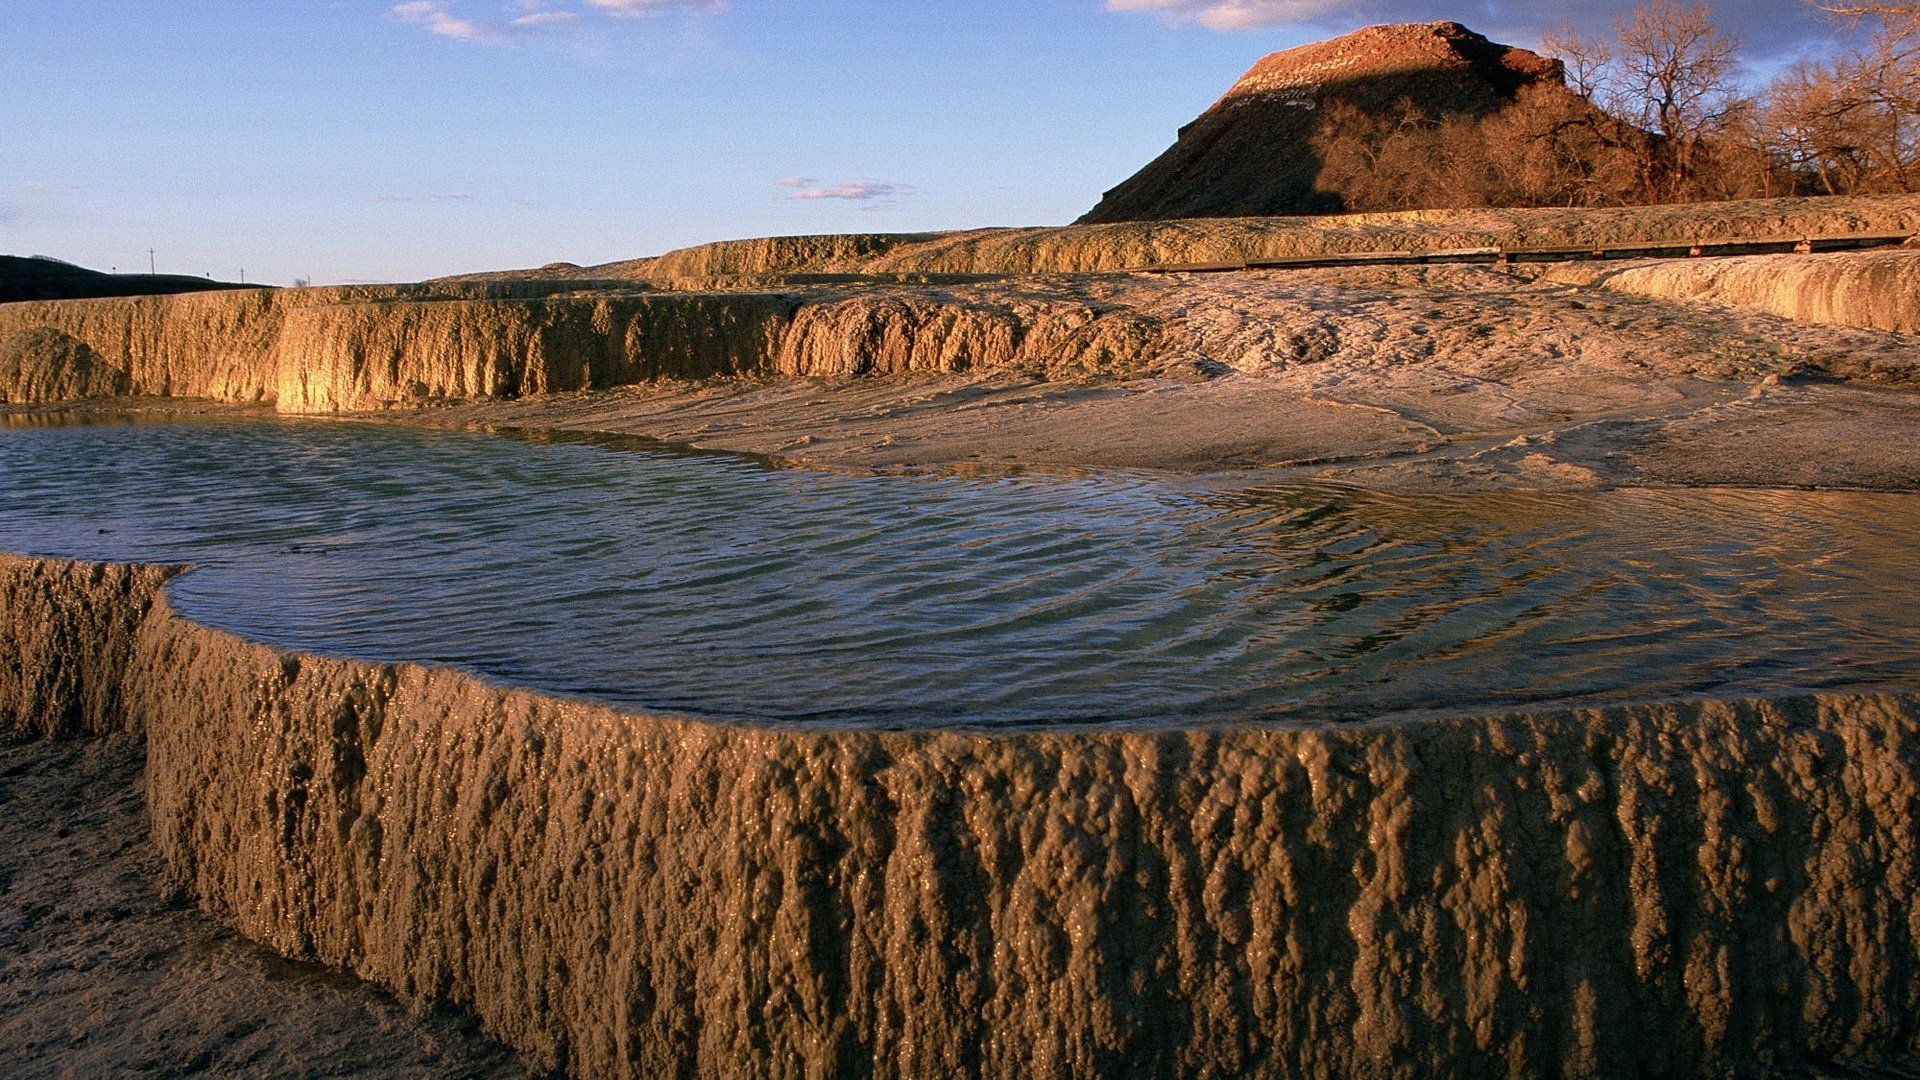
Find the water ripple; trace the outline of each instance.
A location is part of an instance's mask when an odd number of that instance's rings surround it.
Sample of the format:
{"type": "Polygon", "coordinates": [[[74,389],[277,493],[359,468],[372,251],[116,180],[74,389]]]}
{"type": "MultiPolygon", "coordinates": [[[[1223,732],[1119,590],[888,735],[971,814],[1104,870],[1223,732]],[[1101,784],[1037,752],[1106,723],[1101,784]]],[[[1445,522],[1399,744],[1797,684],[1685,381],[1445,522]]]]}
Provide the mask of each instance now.
{"type": "Polygon", "coordinates": [[[0,548],[66,557],[198,563],[171,591],[183,614],[277,645],[335,655],[451,663],[515,684],[642,707],[765,720],[826,720],[884,725],[1364,719],[1411,711],[1912,683],[1920,672],[1920,495],[1766,491],[1623,491],[1587,494],[1381,495],[1315,484],[1195,495],[1135,474],[850,477],[784,469],[747,457],[687,453],[633,440],[499,437],[338,423],[203,421],[0,430],[0,548]]]}

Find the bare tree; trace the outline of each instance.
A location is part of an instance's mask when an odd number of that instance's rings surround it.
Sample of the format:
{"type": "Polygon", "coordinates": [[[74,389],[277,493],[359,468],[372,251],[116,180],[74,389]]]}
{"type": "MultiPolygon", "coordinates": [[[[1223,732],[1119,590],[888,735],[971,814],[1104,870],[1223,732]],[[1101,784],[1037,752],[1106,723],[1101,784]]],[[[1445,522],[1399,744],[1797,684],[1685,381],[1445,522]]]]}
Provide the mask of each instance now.
{"type": "Polygon", "coordinates": [[[1562,27],[1548,31],[1542,38],[1540,47],[1547,54],[1562,61],[1567,86],[1589,100],[1598,103],[1613,90],[1611,69],[1614,61],[1614,51],[1611,44],[1603,39],[1584,35],[1571,27],[1562,27]]]}
{"type": "Polygon", "coordinates": [[[1720,134],[1729,113],[1739,100],[1732,79],[1737,60],[1739,41],[1716,30],[1705,2],[1685,7],[1671,0],[1652,0],[1616,24],[1620,40],[1611,110],[1657,137],[1650,142],[1644,178],[1655,198],[1664,201],[1696,196],[1702,144],[1720,134]]]}
{"type": "Polygon", "coordinates": [[[1767,89],[1764,118],[1768,142],[1777,162],[1807,189],[1831,194],[1920,190],[1920,3],[1839,4],[1812,2],[1812,6],[1860,29],[1858,46],[1827,61],[1802,63],[1787,71],[1767,89]]]}
{"type": "Polygon", "coordinates": [[[1549,34],[1542,45],[1565,65],[1569,85],[1618,121],[1611,126],[1594,122],[1590,135],[1614,151],[1635,157],[1642,201],[1659,202],[1703,197],[1728,187],[1725,177],[1703,178],[1702,167],[1726,163],[1727,155],[1711,148],[1741,116],[1743,104],[1734,80],[1739,41],[1715,28],[1707,3],[1684,5],[1673,0],[1650,0],[1617,22],[1611,42],[1563,30],[1549,34]]]}
{"type": "Polygon", "coordinates": [[[1841,194],[1866,190],[1875,169],[1865,144],[1875,140],[1873,119],[1863,100],[1849,89],[1835,65],[1803,62],[1783,73],[1767,90],[1764,122],[1767,147],[1779,165],[1822,194],[1841,194]]]}
{"type": "Polygon", "coordinates": [[[1873,4],[1815,4],[1835,16],[1866,25],[1871,30],[1866,48],[1837,59],[1824,74],[1824,82],[1832,84],[1825,107],[1831,122],[1849,131],[1855,152],[1865,159],[1869,171],[1862,184],[1871,189],[1913,192],[1920,183],[1920,3],[1881,3],[1873,4]]]}

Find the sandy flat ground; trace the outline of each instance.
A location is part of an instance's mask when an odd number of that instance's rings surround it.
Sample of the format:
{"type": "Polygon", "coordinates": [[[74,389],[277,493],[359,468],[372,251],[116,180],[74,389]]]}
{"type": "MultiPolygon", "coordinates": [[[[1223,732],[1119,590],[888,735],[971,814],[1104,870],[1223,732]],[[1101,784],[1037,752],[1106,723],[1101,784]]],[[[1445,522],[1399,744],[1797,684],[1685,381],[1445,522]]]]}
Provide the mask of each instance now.
{"type": "Polygon", "coordinates": [[[163,898],[157,860],[145,836],[140,740],[118,736],[95,740],[0,744],[0,1074],[12,1077],[211,1076],[501,1078],[529,1075],[517,1058],[452,1010],[421,1016],[375,987],[310,964],[291,962],[229,933],[186,901],[163,898]]]}
{"type": "Polygon", "coordinates": [[[1392,488],[1503,489],[1649,484],[1917,488],[1920,480],[1920,339],[1878,331],[1798,323],[1747,309],[1636,297],[1471,267],[1233,274],[1115,285],[1135,307],[1175,326],[1184,350],[1126,378],[1055,381],[1017,372],[664,383],[605,391],[462,404],[387,417],[409,423],[617,432],[838,468],[1046,465],[1156,468],[1191,474],[1319,477],[1392,488]]]}

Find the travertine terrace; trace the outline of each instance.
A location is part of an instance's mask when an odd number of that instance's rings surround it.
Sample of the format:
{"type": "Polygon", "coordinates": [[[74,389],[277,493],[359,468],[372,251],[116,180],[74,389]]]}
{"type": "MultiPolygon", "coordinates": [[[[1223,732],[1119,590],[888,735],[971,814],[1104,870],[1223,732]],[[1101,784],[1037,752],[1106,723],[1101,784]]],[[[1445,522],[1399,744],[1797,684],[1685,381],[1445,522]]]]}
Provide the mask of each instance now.
{"type": "MultiPolygon", "coordinates": [[[[1396,291],[1411,305],[1470,303],[1473,295],[1504,291],[1522,302],[1552,294],[1486,268],[1468,275],[1298,278],[1253,275],[1254,289],[1121,272],[1131,267],[1306,253],[1608,243],[1734,236],[1910,231],[1920,227],[1920,199],[1888,197],[1837,202],[1793,199],[1695,210],[1440,212],[1351,218],[1159,223],[917,238],[775,241],[715,245],[646,262],[580,270],[574,279],[550,269],[534,280],[465,280],[414,286],[214,293],[171,297],[25,303],[0,306],[0,400],[35,403],[123,388],[135,394],[268,404],[296,413],[402,408],[451,399],[498,399],[721,375],[874,375],[1021,372],[1061,379],[1156,374],[1172,360],[1269,373],[1308,361],[1418,359],[1435,353],[1426,328],[1466,322],[1444,306],[1418,325],[1393,318],[1358,333],[1331,333],[1344,312],[1396,291]]],[[[1833,277],[1826,288],[1867,294],[1829,303],[1828,312],[1900,309],[1914,302],[1897,270],[1909,256],[1878,256],[1876,277],[1833,277]]],[[[1509,363],[1496,339],[1478,348],[1492,362],[1509,363]]],[[[1530,342],[1503,343],[1524,354],[1530,342]]]]}
{"type": "Polygon", "coordinates": [[[249,936],[414,994],[462,1002],[536,1062],[591,1075],[1357,1075],[1496,1073],[1754,1075],[1812,1060],[1879,1060],[1913,1050],[1920,1011],[1912,817],[1920,798],[1920,700],[1899,694],[1659,705],[1371,726],[1167,733],[1084,730],[1008,735],[781,730],[633,715],[489,687],[459,673],[280,654],[170,616],[153,570],[0,559],[0,652],[34,662],[0,668],[7,723],[120,724],[146,734],[153,829],[171,876],[249,936]]]}
{"type": "MultiPolygon", "coordinates": [[[[1264,729],[890,733],[766,727],[641,715],[490,686],[457,672],[282,654],[172,616],[156,569],[0,559],[0,725],[45,737],[130,733],[146,741],[151,825],[171,881],[244,935],[422,999],[458,1002],[535,1064],[587,1075],[1183,1075],[1746,1074],[1909,1059],[1920,1045],[1913,813],[1920,797],[1920,701],[1903,694],[1824,695],[1264,729]]],[[[723,244],[627,263],[394,286],[0,305],[0,396],[23,417],[126,390],[105,409],[180,409],[192,398],[311,414],[373,410],[405,422],[619,430],[858,468],[1004,461],[1147,466],[1214,475],[1311,475],[1395,487],[1573,487],[1644,483],[1920,486],[1913,252],[1507,268],[1466,264],[1193,274],[1128,272],[1142,266],[1294,254],[1913,231],[1920,200],[1894,197],[1606,212],[1511,211],[1167,223],[723,244]]]]}

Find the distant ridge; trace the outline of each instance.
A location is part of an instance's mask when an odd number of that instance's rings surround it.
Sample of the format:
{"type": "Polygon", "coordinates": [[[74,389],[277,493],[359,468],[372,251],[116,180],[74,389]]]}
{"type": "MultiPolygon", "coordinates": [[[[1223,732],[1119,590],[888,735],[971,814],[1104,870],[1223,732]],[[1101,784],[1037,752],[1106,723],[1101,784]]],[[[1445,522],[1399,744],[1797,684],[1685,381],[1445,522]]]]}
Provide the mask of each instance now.
{"type": "Polygon", "coordinates": [[[0,256],[0,302],[156,295],[213,290],[256,287],[198,277],[179,275],[107,274],[46,257],[0,256]]]}
{"type": "Polygon", "coordinates": [[[1323,187],[1315,140],[1326,126],[1329,106],[1341,104],[1370,115],[1385,115],[1408,101],[1439,117],[1489,117],[1529,87],[1541,87],[1577,108],[1591,108],[1565,85],[1562,64],[1524,49],[1496,43],[1455,22],[1374,26],[1339,38],[1272,54],[1259,61],[1198,119],[1181,129],[1174,145],[1138,173],[1108,193],[1079,223],[1202,217],[1270,216],[1331,213],[1353,210],[1340,190],[1323,187]]]}

